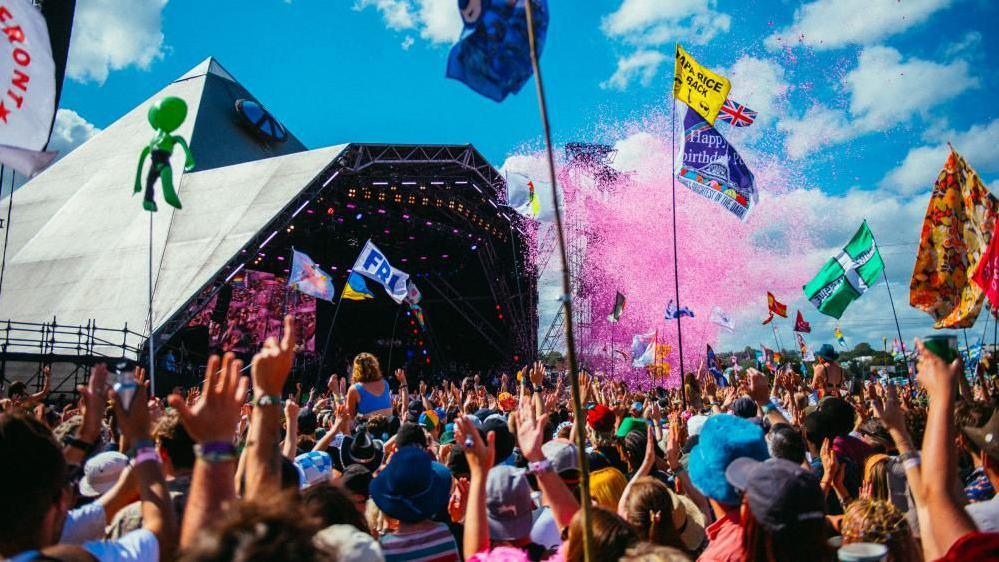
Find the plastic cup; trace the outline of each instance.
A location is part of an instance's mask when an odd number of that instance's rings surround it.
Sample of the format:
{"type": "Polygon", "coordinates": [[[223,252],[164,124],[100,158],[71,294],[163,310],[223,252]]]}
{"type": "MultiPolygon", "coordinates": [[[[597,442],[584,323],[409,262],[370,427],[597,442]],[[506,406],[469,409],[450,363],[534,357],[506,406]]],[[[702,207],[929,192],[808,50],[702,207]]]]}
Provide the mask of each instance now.
{"type": "Polygon", "coordinates": [[[888,549],[885,545],[874,543],[852,543],[843,546],[837,551],[838,559],[843,562],[883,562],[887,559],[888,549]]]}
{"type": "Polygon", "coordinates": [[[923,337],[922,341],[926,349],[930,351],[948,363],[952,362],[957,356],[957,336],[951,335],[935,335],[923,337]]]}

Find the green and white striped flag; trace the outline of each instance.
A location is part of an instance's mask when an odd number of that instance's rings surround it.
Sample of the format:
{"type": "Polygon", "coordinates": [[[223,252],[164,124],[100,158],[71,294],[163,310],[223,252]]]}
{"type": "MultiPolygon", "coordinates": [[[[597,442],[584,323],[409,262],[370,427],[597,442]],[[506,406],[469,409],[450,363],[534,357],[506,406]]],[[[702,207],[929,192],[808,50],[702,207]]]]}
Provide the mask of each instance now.
{"type": "Polygon", "coordinates": [[[830,259],[810,282],[803,287],[806,297],[821,313],[839,319],[849,304],[866,292],[868,288],[876,283],[884,270],[884,263],[875,244],[873,235],[865,220],[861,226],[840,254],[830,259]]]}

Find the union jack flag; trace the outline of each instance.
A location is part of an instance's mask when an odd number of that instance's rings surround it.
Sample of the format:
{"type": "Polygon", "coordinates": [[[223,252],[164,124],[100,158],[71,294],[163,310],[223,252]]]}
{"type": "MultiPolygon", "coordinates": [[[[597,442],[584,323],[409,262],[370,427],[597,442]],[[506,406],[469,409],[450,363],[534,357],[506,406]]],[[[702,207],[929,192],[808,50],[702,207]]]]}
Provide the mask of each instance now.
{"type": "Polygon", "coordinates": [[[718,119],[726,122],[736,127],[745,127],[751,125],[755,120],[758,113],[743,105],[730,99],[726,99],[718,115],[718,119]]]}

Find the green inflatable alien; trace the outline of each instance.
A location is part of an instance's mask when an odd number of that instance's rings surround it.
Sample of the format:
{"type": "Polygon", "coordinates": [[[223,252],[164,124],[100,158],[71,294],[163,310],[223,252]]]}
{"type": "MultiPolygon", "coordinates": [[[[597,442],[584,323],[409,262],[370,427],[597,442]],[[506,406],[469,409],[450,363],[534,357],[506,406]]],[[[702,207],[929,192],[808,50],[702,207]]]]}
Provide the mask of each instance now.
{"type": "Polygon", "coordinates": [[[135,181],[134,194],[142,191],[141,181],[142,169],[146,157],[151,155],[151,164],[147,175],[143,205],[144,209],[151,212],[158,211],[154,196],[154,185],[157,179],[161,179],[164,201],[180,210],[182,205],[173,185],[173,176],[170,160],[175,144],[179,144],[186,154],[185,171],[191,171],[195,165],[192,155],[186,141],[181,137],[170,134],[183,123],[187,114],[187,105],[182,99],[170,96],[159,100],[150,107],[148,114],[149,123],[158,133],[141,152],[135,181]]]}

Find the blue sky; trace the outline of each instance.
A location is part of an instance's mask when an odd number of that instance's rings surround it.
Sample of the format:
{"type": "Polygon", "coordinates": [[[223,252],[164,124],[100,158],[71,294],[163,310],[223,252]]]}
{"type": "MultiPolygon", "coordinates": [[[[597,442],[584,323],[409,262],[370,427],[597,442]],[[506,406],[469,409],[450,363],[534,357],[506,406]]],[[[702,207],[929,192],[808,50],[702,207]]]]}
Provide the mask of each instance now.
{"type": "MultiPolygon", "coordinates": [[[[668,101],[673,42],[679,41],[704,64],[726,73],[733,81],[732,97],[760,112],[760,121],[738,139],[743,145],[786,161],[814,192],[860,216],[875,214],[882,244],[894,244],[904,263],[890,271],[898,305],[903,303],[926,193],[942,162],[944,141],[953,140],[995,191],[999,184],[999,115],[995,108],[999,58],[999,3],[982,0],[817,0],[801,2],[766,0],[549,0],[552,17],[542,62],[556,141],[599,139],[612,143],[622,141],[619,125],[661,110],[668,101]]],[[[343,142],[473,143],[498,167],[512,155],[539,144],[540,132],[533,83],[499,105],[444,77],[445,57],[460,27],[454,0],[132,0],[125,11],[120,0],[78,0],[78,18],[54,145],[69,150],[205,58],[213,55],[311,149],[343,142]]],[[[828,248],[842,246],[856,225],[829,232],[828,248]]],[[[758,331],[725,341],[733,347],[759,339],[758,331]]],[[[917,312],[907,310],[913,327],[923,328],[917,312]]],[[[888,304],[872,296],[871,307],[888,304]]]]}

